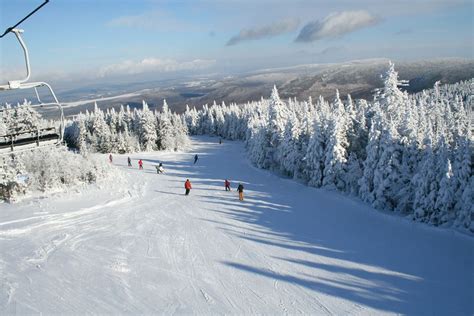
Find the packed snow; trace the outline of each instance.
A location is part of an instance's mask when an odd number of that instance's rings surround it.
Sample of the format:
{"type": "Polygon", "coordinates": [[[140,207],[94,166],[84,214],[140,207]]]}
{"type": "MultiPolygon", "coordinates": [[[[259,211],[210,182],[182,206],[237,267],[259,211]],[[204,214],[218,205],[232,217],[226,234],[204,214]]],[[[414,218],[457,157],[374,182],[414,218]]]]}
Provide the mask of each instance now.
{"type": "Polygon", "coordinates": [[[473,237],[450,230],[431,227],[380,211],[334,191],[312,188],[251,166],[246,157],[243,142],[225,141],[219,145],[219,138],[194,137],[188,151],[131,154],[133,167],[127,167],[127,155],[114,155],[112,164],[124,174],[124,180],[39,198],[26,199],[16,204],[0,204],[0,314],[61,313],[96,313],[233,314],[366,314],[473,315],[473,237]],[[245,186],[245,201],[239,202],[235,188],[239,182],[245,186]],[[189,177],[193,187],[189,196],[184,196],[184,182],[189,177]],[[155,168],[159,161],[164,164],[165,173],[158,175],[155,168]],[[231,179],[232,192],[224,191],[225,178],[231,179]],[[144,170],[137,170],[138,158],[144,161],[144,170]],[[193,165],[193,156],[197,153],[200,159],[193,165]]]}

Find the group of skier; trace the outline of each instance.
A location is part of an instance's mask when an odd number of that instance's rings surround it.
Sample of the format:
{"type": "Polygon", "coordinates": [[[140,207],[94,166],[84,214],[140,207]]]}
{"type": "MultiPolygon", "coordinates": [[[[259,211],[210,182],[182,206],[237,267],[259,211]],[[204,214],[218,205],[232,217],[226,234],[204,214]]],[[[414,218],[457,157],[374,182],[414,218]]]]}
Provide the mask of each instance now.
{"type": "MultiPolygon", "coordinates": [[[[156,165],[155,167],[157,171],[158,174],[160,174],[164,173],[164,168],[162,163],[160,161],[159,165],[156,165]]],[[[139,170],[143,170],[143,162],[141,158],[140,160],[139,158],[138,163],[139,170]]],[[[127,157],[127,161],[128,167],[132,167],[132,161],[130,157],[127,157]]],[[[109,162],[112,163],[113,161],[113,157],[111,153],[109,156],[109,162]]]]}
{"type": "MultiPolygon", "coordinates": [[[[191,188],[192,190],[192,185],[189,179],[187,179],[184,184],[185,192],[185,196],[189,195],[191,188]]],[[[239,194],[239,200],[242,201],[244,200],[244,193],[243,195],[244,190],[244,186],[240,183],[238,184],[237,190],[239,194]]],[[[224,182],[225,190],[226,191],[231,191],[230,185],[230,181],[227,179],[226,178],[224,182]]]]}
{"type": "MultiPolygon", "coordinates": [[[[184,186],[185,190],[185,195],[188,196],[192,188],[192,184],[188,178],[185,182],[184,186]]],[[[238,194],[239,192],[239,201],[243,201],[244,197],[243,193],[244,189],[244,186],[240,183],[239,182],[237,189],[238,194]]],[[[156,165],[155,167],[157,171],[157,174],[163,174],[164,172],[163,164],[160,161],[159,165],[156,165]]],[[[231,191],[231,184],[229,180],[225,179],[224,183],[225,191],[231,191]]],[[[143,170],[143,163],[142,159],[138,159],[138,164],[139,170],[143,170]]],[[[132,167],[131,157],[127,157],[128,167],[132,167]]],[[[194,159],[194,164],[198,163],[199,158],[197,154],[195,154],[194,159]]],[[[109,157],[109,162],[112,163],[113,159],[112,154],[110,154],[109,157]]],[[[221,139],[218,143],[222,143],[221,139]]]]}
{"type": "MultiPolygon", "coordinates": [[[[141,158],[140,160],[139,158],[138,163],[139,170],[143,170],[143,162],[141,158]]],[[[128,167],[132,167],[132,161],[130,157],[127,157],[127,161],[128,167]]],[[[110,154],[109,156],[109,160],[112,164],[112,154],[110,154]]],[[[160,167],[162,167],[162,165],[160,162],[160,167]]],[[[157,168],[158,170],[158,165],[157,168]]]]}
{"type": "MultiPolygon", "coordinates": [[[[244,187],[240,182],[237,188],[237,189],[237,190],[239,194],[239,200],[243,201],[243,193],[244,187]]],[[[231,191],[230,185],[230,181],[227,179],[226,178],[224,182],[225,190],[226,191],[231,191]]]]}
{"type": "MultiPolygon", "coordinates": [[[[237,189],[238,194],[239,192],[239,200],[242,201],[244,200],[244,196],[243,191],[244,193],[244,187],[242,183],[239,183],[237,189]]],[[[185,195],[189,195],[190,191],[193,188],[189,179],[187,179],[184,184],[185,190],[185,195]]],[[[224,182],[225,191],[231,191],[230,182],[227,178],[224,182]]],[[[195,154],[194,159],[194,164],[196,164],[199,159],[199,158],[197,154],[195,154]]],[[[219,142],[221,145],[222,141],[220,138],[219,142]]]]}
{"type": "MultiPolygon", "coordinates": [[[[140,159],[138,162],[139,169],[142,170],[143,168],[143,161],[140,159]]],[[[127,157],[127,162],[129,167],[132,167],[131,157],[127,157]]],[[[111,163],[113,162],[113,158],[112,154],[109,154],[109,162],[111,163]]]]}

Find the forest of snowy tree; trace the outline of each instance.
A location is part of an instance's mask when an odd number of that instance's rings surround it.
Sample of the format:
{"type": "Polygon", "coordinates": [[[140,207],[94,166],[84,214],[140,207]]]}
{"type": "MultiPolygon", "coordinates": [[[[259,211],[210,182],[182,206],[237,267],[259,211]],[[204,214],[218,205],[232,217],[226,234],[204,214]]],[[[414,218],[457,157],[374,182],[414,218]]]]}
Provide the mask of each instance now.
{"type": "MultiPolygon", "coordinates": [[[[27,150],[0,156],[0,199],[11,202],[28,193],[37,192],[46,192],[64,190],[72,186],[95,183],[101,179],[105,179],[113,174],[117,177],[109,164],[99,157],[90,156],[85,154],[81,155],[75,154],[62,145],[58,147],[49,147],[33,150],[27,150]]],[[[33,108],[29,102],[25,102],[16,106],[6,105],[0,108],[0,136],[32,131],[57,125],[60,123],[43,119],[39,113],[33,108]]]]}
{"type": "Polygon", "coordinates": [[[104,153],[114,152],[119,153],[158,150],[179,150],[188,144],[188,131],[183,117],[170,111],[165,99],[161,112],[151,111],[148,107],[147,103],[143,101],[143,106],[141,110],[135,108],[132,112],[128,106],[123,107],[117,112],[113,109],[108,109],[105,113],[95,105],[95,110],[91,113],[80,114],[67,126],[65,137],[69,147],[76,148],[82,151],[90,151],[104,153]]]}
{"type": "Polygon", "coordinates": [[[399,87],[405,83],[399,81],[393,63],[383,77],[385,87],[376,92],[372,103],[362,99],[354,102],[349,95],[343,101],[337,91],[333,101],[329,102],[320,97],[316,102],[311,99],[302,102],[292,99],[285,102],[279,98],[278,91],[274,88],[270,99],[241,105],[220,105],[204,106],[202,110],[187,109],[184,115],[189,133],[217,135],[228,139],[245,141],[249,158],[257,167],[276,171],[304,182],[311,186],[335,189],[360,198],[377,209],[393,211],[433,225],[451,225],[474,231],[474,179],[471,168],[472,157],[470,119],[473,102],[473,80],[445,86],[435,85],[434,89],[411,95],[401,91],[399,87]]]}

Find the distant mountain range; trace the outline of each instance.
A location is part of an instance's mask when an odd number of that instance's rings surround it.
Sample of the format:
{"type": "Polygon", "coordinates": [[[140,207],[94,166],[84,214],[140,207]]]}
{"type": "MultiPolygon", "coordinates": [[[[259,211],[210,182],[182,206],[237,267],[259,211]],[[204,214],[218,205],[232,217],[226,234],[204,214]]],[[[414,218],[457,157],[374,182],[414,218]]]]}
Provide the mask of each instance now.
{"type": "MultiPolygon", "coordinates": [[[[373,90],[382,86],[381,74],[385,73],[389,61],[385,59],[369,60],[353,61],[345,63],[318,65],[305,65],[288,68],[263,70],[237,77],[227,78],[205,86],[205,88],[196,88],[188,91],[204,95],[187,99],[188,104],[199,105],[223,100],[227,102],[245,102],[249,100],[258,100],[261,96],[268,97],[274,83],[278,87],[281,98],[294,97],[300,100],[310,97],[317,98],[320,94],[326,98],[334,97],[336,88],[340,91],[341,95],[351,94],[353,98],[362,98],[371,99],[373,95],[373,90]]],[[[408,62],[395,64],[401,79],[409,80],[408,92],[416,92],[432,87],[437,80],[443,83],[453,83],[474,77],[474,60],[456,59],[441,59],[419,62],[408,62]]]]}
{"type": "MultiPolygon", "coordinates": [[[[320,95],[330,99],[334,97],[337,88],[342,96],[351,93],[353,98],[373,99],[373,90],[382,86],[381,76],[388,68],[389,59],[371,59],[332,64],[311,64],[285,68],[265,69],[239,75],[225,76],[213,75],[189,78],[179,78],[171,80],[139,82],[113,85],[102,84],[95,87],[85,87],[73,90],[64,90],[59,93],[61,100],[66,101],[65,114],[70,115],[93,108],[94,99],[101,108],[118,107],[122,104],[128,104],[133,107],[140,107],[144,99],[151,108],[160,108],[165,98],[173,111],[182,112],[186,105],[200,107],[204,104],[220,103],[224,101],[228,104],[233,102],[240,103],[269,97],[274,84],[278,87],[281,98],[295,97],[300,100],[306,99],[310,96],[316,99],[320,95]]],[[[445,58],[413,62],[397,62],[396,66],[400,79],[409,80],[409,86],[404,89],[411,93],[433,87],[435,82],[452,83],[474,78],[474,59],[445,58]]]]}

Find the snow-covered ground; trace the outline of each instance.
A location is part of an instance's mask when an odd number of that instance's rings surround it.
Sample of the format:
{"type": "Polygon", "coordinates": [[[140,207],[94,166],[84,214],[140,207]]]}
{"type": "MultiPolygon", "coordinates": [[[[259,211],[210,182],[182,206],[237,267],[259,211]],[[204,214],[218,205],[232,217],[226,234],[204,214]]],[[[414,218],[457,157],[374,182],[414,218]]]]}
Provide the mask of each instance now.
{"type": "Polygon", "coordinates": [[[65,313],[264,314],[376,314],[385,313],[457,315],[473,315],[473,263],[474,239],[450,230],[432,228],[377,211],[337,193],[314,189],[252,167],[246,160],[242,142],[225,142],[220,146],[215,138],[193,138],[193,145],[188,153],[153,153],[132,155],[134,168],[126,167],[126,157],[115,156],[114,164],[125,173],[129,183],[112,183],[102,188],[92,187],[85,191],[59,194],[48,198],[26,200],[19,204],[0,204],[0,314],[65,313]],[[235,188],[238,181],[245,185],[245,202],[239,202],[235,188]],[[193,188],[189,197],[183,196],[185,178],[192,180],[193,188]],[[158,160],[164,163],[166,175],[157,175],[154,166],[158,160]],[[228,177],[233,182],[233,192],[224,192],[223,180],[228,177]],[[138,158],[144,159],[145,170],[139,171],[136,167],[138,158]],[[201,157],[196,166],[191,163],[195,152],[201,157]]]}

